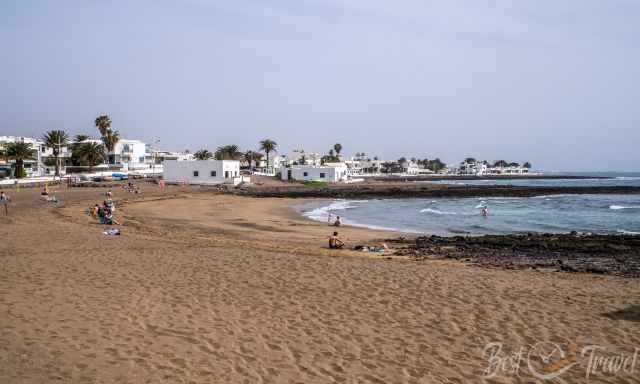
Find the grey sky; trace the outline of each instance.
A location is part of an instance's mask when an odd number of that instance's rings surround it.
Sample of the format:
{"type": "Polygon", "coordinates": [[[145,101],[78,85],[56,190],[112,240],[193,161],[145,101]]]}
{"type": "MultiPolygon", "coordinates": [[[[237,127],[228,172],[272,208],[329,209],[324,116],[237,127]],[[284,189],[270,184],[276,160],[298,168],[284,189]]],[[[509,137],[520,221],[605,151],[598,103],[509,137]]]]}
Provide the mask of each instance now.
{"type": "Polygon", "coordinates": [[[252,0],[58,1],[2,1],[0,5],[0,134],[39,135],[47,129],[65,129],[71,133],[98,133],[91,123],[98,114],[108,113],[124,137],[148,140],[159,136],[162,149],[196,149],[234,143],[253,150],[263,138],[274,138],[284,152],[298,147],[321,152],[340,141],[348,154],[363,152],[385,158],[437,156],[450,163],[468,157],[534,162],[534,167],[549,170],[640,170],[640,0],[517,1],[303,0],[264,1],[252,0]]]}

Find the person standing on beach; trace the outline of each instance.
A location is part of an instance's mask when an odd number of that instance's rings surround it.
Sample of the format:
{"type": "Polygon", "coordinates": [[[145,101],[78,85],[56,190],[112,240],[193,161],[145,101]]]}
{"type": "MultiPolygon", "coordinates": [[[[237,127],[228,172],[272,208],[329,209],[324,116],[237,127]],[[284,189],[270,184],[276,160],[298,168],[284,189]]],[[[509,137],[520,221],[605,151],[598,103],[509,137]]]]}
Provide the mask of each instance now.
{"type": "Polygon", "coordinates": [[[6,195],[4,191],[0,191],[0,205],[3,205],[4,207],[5,212],[5,216],[8,216],[8,206],[9,200],[10,200],[8,195],[6,195]]]}

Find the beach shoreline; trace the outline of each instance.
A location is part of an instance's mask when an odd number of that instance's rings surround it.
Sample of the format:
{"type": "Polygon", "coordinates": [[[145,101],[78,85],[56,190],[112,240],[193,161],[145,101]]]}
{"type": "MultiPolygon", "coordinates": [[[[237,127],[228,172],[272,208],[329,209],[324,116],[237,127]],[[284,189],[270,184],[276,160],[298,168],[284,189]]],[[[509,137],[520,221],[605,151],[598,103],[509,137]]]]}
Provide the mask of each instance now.
{"type": "MultiPolygon", "coordinates": [[[[482,350],[497,341],[508,351],[546,341],[567,340],[579,346],[594,344],[625,352],[640,344],[636,326],[640,316],[635,310],[640,289],[634,279],[590,274],[472,267],[466,263],[447,259],[416,261],[405,255],[388,261],[387,256],[327,248],[327,236],[334,228],[302,218],[288,206],[302,200],[275,198],[250,198],[223,194],[206,188],[170,186],[162,190],[150,183],[141,183],[141,194],[135,195],[113,187],[117,218],[122,221],[120,236],[104,236],[102,226],[85,212],[89,206],[104,199],[106,188],[51,188],[61,203],[55,204],[42,200],[37,189],[13,192],[9,217],[0,216],[4,242],[0,250],[0,307],[6,315],[0,317],[0,380],[7,383],[74,382],[178,383],[301,382],[421,383],[427,381],[479,382],[489,364],[482,350]]],[[[337,229],[349,244],[377,244],[399,234],[344,226],[337,229]]],[[[585,373],[575,369],[562,376],[568,382],[582,382],[585,373]]],[[[499,377],[504,381],[524,381],[529,376],[514,377],[503,371],[499,377]]],[[[634,377],[606,377],[604,382],[635,381],[634,377]]]]}

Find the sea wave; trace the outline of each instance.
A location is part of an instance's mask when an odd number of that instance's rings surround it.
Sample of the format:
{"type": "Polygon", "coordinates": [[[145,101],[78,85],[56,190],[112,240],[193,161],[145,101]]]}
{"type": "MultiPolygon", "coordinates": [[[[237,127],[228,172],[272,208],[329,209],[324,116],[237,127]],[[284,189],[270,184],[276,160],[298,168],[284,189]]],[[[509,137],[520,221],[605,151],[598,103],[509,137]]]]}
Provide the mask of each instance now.
{"type": "Polygon", "coordinates": [[[328,219],[329,214],[335,211],[339,211],[357,208],[358,206],[357,204],[367,203],[369,200],[338,200],[340,201],[335,201],[328,205],[316,208],[310,211],[304,212],[304,216],[308,217],[314,220],[324,220],[328,219]]]}
{"type": "Polygon", "coordinates": [[[633,209],[640,209],[640,206],[626,206],[614,205],[610,205],[609,208],[609,209],[614,210],[633,209]]]}
{"type": "Polygon", "coordinates": [[[620,229],[616,232],[623,234],[630,235],[640,235],[640,232],[634,231],[630,231],[622,229],[620,229]]]}
{"type": "Polygon", "coordinates": [[[454,212],[450,212],[440,211],[435,209],[429,208],[424,209],[420,210],[421,213],[430,213],[440,215],[455,215],[458,214],[454,212]]]}

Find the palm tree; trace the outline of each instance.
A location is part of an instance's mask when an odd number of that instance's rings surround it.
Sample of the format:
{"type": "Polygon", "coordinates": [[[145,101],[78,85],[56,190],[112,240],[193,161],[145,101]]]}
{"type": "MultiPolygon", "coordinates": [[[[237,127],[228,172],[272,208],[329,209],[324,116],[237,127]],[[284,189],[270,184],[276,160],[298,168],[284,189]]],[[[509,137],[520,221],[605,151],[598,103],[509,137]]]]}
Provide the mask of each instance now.
{"type": "Polygon", "coordinates": [[[213,155],[211,152],[206,149],[200,149],[194,153],[194,158],[198,160],[207,160],[214,156],[213,155]]]}
{"type": "Polygon", "coordinates": [[[67,133],[61,130],[53,130],[48,132],[44,135],[43,139],[45,146],[52,148],[53,155],[56,161],[55,166],[55,176],[60,176],[60,168],[59,159],[61,148],[67,146],[67,142],[69,137],[67,133]]]}
{"type": "Polygon", "coordinates": [[[262,156],[260,153],[255,152],[251,150],[247,150],[243,155],[244,159],[249,165],[250,170],[252,171],[254,170],[253,165],[254,161],[256,165],[257,166],[262,156]]]}
{"type": "MultiPolygon", "coordinates": [[[[107,155],[108,163],[111,164],[112,157],[110,155],[114,150],[117,143],[120,139],[120,135],[119,135],[118,131],[113,131],[108,129],[102,139],[105,151],[107,155]]],[[[115,163],[115,157],[114,160],[115,163]]]]}
{"type": "Polygon", "coordinates": [[[340,143],[336,143],[333,148],[335,150],[336,156],[338,156],[339,158],[342,149],[342,145],[340,143]]]}
{"type": "Polygon", "coordinates": [[[109,116],[107,115],[99,115],[95,120],[95,125],[98,129],[101,135],[101,136],[105,136],[107,132],[107,131],[111,130],[111,126],[112,122],[109,116]]]}
{"type": "Polygon", "coordinates": [[[90,139],[90,136],[85,134],[77,134],[74,138],[74,142],[77,143],[79,143],[87,140],[90,139]]]}
{"type": "Polygon", "coordinates": [[[74,152],[78,157],[83,165],[89,165],[89,171],[92,172],[94,166],[99,165],[104,159],[105,149],[103,145],[92,142],[86,142],[88,143],[83,143],[77,146],[74,152]]]}
{"type": "Polygon", "coordinates": [[[495,161],[493,165],[494,167],[498,167],[503,168],[508,166],[509,164],[504,160],[497,160],[499,161],[495,161]]]}
{"type": "Polygon", "coordinates": [[[75,166],[82,165],[78,152],[78,148],[83,144],[83,142],[90,139],[90,136],[85,134],[77,134],[74,138],[73,142],[68,146],[71,150],[71,163],[75,166]]]}
{"type": "Polygon", "coordinates": [[[239,151],[239,147],[236,145],[224,145],[226,146],[221,146],[217,148],[214,154],[216,160],[236,160],[242,157],[242,153],[239,151]]]}
{"type": "Polygon", "coordinates": [[[16,166],[15,177],[20,178],[25,177],[24,164],[24,160],[29,160],[33,159],[33,150],[30,143],[18,142],[14,142],[6,144],[6,157],[10,159],[15,160],[15,168],[16,166]]]}
{"type": "Polygon", "coordinates": [[[264,151],[266,154],[267,160],[266,158],[267,164],[267,168],[269,168],[269,156],[271,152],[275,152],[277,148],[277,143],[274,141],[270,139],[265,139],[260,142],[260,150],[264,151]]]}

